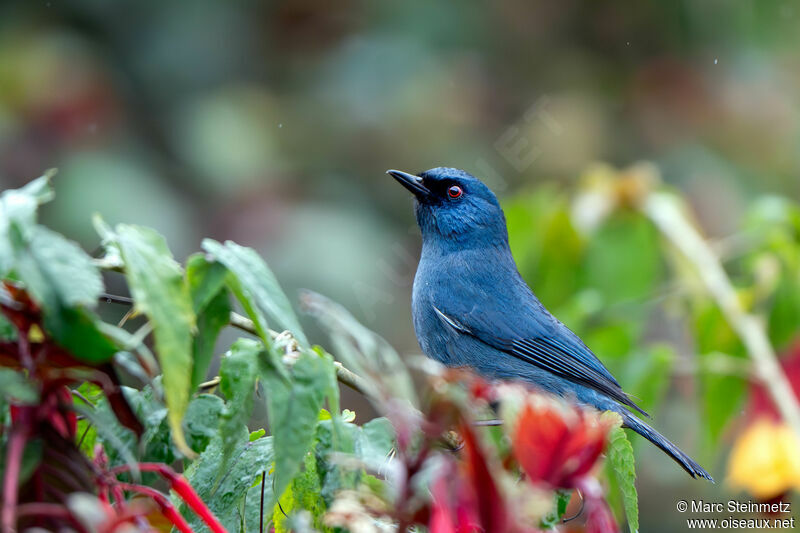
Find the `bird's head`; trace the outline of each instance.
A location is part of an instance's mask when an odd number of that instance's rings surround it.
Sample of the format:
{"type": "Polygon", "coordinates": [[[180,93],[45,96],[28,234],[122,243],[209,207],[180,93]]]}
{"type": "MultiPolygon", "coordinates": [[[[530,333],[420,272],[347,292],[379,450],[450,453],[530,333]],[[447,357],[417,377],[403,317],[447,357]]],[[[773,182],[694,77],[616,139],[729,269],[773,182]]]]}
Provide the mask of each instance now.
{"type": "Polygon", "coordinates": [[[395,170],[386,171],[415,196],[415,208],[417,221],[421,229],[424,241],[441,240],[479,244],[483,242],[496,243],[507,241],[505,217],[494,193],[478,179],[463,170],[444,167],[438,167],[415,175],[395,170]]]}

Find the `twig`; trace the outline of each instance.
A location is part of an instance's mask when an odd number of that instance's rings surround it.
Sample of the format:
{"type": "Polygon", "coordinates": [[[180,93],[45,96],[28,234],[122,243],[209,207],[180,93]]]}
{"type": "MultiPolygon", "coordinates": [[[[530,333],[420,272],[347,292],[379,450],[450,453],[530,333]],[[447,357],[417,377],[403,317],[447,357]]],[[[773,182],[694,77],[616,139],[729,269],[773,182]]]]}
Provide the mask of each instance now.
{"type": "Polygon", "coordinates": [[[266,471],[262,471],[261,489],[260,496],[260,505],[259,528],[259,533],[264,533],[264,507],[265,485],[265,479],[266,471]]]}
{"type": "MultiPolygon", "coordinates": [[[[364,379],[346,368],[340,362],[336,361],[335,364],[337,375],[337,380],[341,383],[358,392],[365,396],[369,396],[369,388],[364,381],[364,379]]],[[[229,321],[230,325],[244,331],[254,335],[258,335],[253,322],[248,318],[232,311],[229,321]]],[[[133,300],[128,298],[109,294],[105,294],[100,298],[105,301],[123,304],[132,304],[133,300]]],[[[267,330],[273,340],[278,338],[282,334],[273,330],[267,330]]],[[[110,269],[109,265],[103,264],[98,260],[94,261],[101,268],[110,269]]],[[[201,385],[201,388],[211,387],[217,384],[208,382],[201,385]]],[[[132,310],[123,317],[123,321],[118,325],[121,327],[126,319],[130,316],[132,310]]]]}
{"type": "Polygon", "coordinates": [[[682,375],[694,375],[701,371],[709,372],[720,375],[734,376],[749,380],[758,379],[755,370],[755,366],[751,360],[746,359],[719,352],[707,353],[700,361],[693,361],[686,357],[679,358],[673,372],[682,375]]]}
{"type": "Polygon", "coordinates": [[[102,293],[99,298],[101,302],[118,304],[123,305],[132,305],[134,300],[130,297],[108,294],[110,293],[102,293]]]}
{"type": "Polygon", "coordinates": [[[792,389],[778,362],[774,349],[770,343],[763,322],[757,317],[747,312],[742,305],[730,280],[708,244],[690,222],[677,198],[666,193],[652,193],[643,202],[641,209],[654,223],[665,237],[693,264],[706,288],[717,303],[728,322],[742,340],[754,365],[756,374],[768,392],[783,419],[800,435],[800,407],[792,389]]]}
{"type": "MultiPolygon", "coordinates": [[[[337,379],[339,382],[360,393],[365,396],[369,396],[369,386],[365,383],[363,378],[343,366],[341,362],[335,360],[334,365],[336,369],[337,379]]],[[[230,325],[244,331],[256,335],[257,333],[253,322],[248,318],[236,313],[231,312],[230,325]]],[[[272,330],[268,330],[270,337],[275,339],[282,333],[272,330]]]]}

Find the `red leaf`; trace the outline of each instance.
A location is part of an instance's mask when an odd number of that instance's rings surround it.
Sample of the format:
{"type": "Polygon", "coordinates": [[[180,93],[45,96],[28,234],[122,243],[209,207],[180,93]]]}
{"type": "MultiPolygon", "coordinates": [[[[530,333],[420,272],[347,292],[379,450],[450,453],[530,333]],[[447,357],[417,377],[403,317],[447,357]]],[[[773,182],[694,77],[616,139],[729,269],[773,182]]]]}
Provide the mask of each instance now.
{"type": "Polygon", "coordinates": [[[595,479],[584,478],[580,483],[580,487],[585,501],[586,519],[586,533],[619,533],[619,529],[614,517],[608,505],[603,497],[602,489],[599,484],[595,479]]]}
{"type": "Polygon", "coordinates": [[[574,488],[580,479],[590,471],[603,451],[610,424],[602,421],[595,415],[576,408],[574,411],[565,411],[555,404],[542,402],[528,403],[524,406],[518,418],[512,446],[514,455],[532,483],[542,483],[559,488],[574,488]]]}
{"type": "Polygon", "coordinates": [[[464,465],[466,477],[473,491],[482,530],[501,533],[508,530],[509,522],[509,513],[502,496],[489,469],[485,455],[481,449],[469,424],[462,424],[461,432],[464,443],[465,460],[464,465]]]}

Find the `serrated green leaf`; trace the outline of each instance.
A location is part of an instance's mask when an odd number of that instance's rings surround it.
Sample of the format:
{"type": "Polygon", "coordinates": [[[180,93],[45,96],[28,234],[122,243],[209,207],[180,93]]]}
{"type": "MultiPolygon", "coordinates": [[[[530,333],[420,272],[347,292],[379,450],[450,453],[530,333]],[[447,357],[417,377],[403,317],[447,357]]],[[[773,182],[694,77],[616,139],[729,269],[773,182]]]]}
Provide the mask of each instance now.
{"type": "Polygon", "coordinates": [[[354,453],[355,442],[361,437],[361,428],[353,423],[342,423],[336,438],[334,439],[333,420],[322,420],[317,426],[314,451],[318,474],[322,481],[321,494],[327,505],[331,505],[339,491],[344,488],[351,488],[357,486],[363,472],[350,468],[346,468],[332,459],[332,453],[337,452],[354,453]]]}
{"type": "Polygon", "coordinates": [[[19,265],[17,274],[37,301],[54,310],[60,305],[71,307],[79,306],[94,307],[103,289],[102,279],[91,259],[77,244],[42,226],[32,226],[27,251],[30,255],[24,258],[27,262],[19,265]]]}
{"type": "Polygon", "coordinates": [[[329,360],[312,351],[303,351],[291,368],[289,383],[263,364],[261,370],[261,379],[264,385],[267,408],[274,445],[276,461],[275,468],[275,492],[281,495],[298,471],[305,455],[312,446],[319,413],[325,398],[325,394],[333,367],[329,360]]]}
{"type": "Polygon", "coordinates": [[[195,317],[187,284],[179,266],[174,260],[162,236],[152,229],[129,225],[119,225],[116,229],[117,240],[125,266],[125,274],[137,309],[146,315],[153,327],[156,352],[162,371],[166,402],[169,410],[168,419],[173,438],[182,453],[190,457],[194,455],[185,440],[182,428],[182,419],[189,402],[189,394],[192,378],[192,331],[195,325],[195,317]]]}
{"type": "MultiPolygon", "coordinates": [[[[308,347],[308,342],[292,307],[288,299],[278,283],[274,275],[260,256],[252,248],[243,247],[231,241],[226,241],[224,245],[210,239],[205,239],[202,245],[203,249],[210,253],[220,262],[225,265],[237,280],[241,290],[248,301],[253,303],[253,311],[257,311],[262,317],[257,322],[261,324],[266,324],[266,316],[281,328],[291,331],[293,335],[303,347],[308,347]]],[[[264,339],[266,343],[270,339],[264,339]]]]}
{"type": "Polygon", "coordinates": [[[33,297],[43,307],[45,328],[57,343],[68,350],[78,359],[92,363],[104,362],[112,358],[117,349],[114,343],[100,331],[100,321],[89,309],[94,307],[103,289],[102,280],[90,257],[76,244],[41,226],[31,226],[26,240],[15,243],[14,248],[15,257],[14,266],[16,277],[23,282],[33,297]]]}
{"type": "Polygon", "coordinates": [[[225,407],[223,399],[211,394],[200,394],[190,402],[183,420],[187,440],[192,449],[202,453],[214,437],[218,434],[221,415],[225,407]]]}
{"type": "Polygon", "coordinates": [[[638,497],[635,482],[636,477],[635,468],[635,461],[632,447],[622,427],[616,427],[610,433],[608,446],[606,450],[607,460],[616,480],[622,495],[623,505],[631,533],[637,532],[639,528],[638,511],[638,497]]]}
{"type": "MultiPolygon", "coordinates": [[[[272,477],[269,472],[270,466],[274,460],[271,437],[264,437],[251,442],[243,426],[236,433],[236,446],[230,463],[226,471],[219,475],[223,459],[223,446],[221,437],[214,438],[205,450],[187,469],[184,474],[199,496],[219,519],[228,531],[242,531],[241,525],[245,518],[244,513],[250,514],[249,510],[260,508],[260,479],[266,471],[266,481],[264,489],[264,508],[269,518],[276,501],[272,486],[272,477]]],[[[209,531],[202,521],[181,502],[179,509],[195,532],[209,531]]]]}
{"type": "Polygon", "coordinates": [[[223,471],[236,445],[236,437],[241,427],[246,427],[252,413],[255,384],[258,376],[259,358],[264,349],[260,342],[249,339],[241,338],[235,342],[231,348],[222,359],[220,370],[220,393],[226,397],[225,407],[220,418],[219,432],[222,438],[223,452],[223,471]]]}

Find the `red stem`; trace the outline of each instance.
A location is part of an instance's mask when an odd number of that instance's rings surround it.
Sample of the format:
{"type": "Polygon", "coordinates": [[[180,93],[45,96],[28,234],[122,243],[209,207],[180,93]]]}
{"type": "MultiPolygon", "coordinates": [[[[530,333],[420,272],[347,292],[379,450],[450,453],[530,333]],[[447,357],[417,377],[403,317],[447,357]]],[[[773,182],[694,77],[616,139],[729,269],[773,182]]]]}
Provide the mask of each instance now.
{"type": "Polygon", "coordinates": [[[3,533],[14,533],[16,529],[16,511],[18,492],[18,485],[22,459],[25,445],[27,441],[28,425],[26,421],[11,430],[8,441],[3,482],[3,504],[0,522],[3,533]]]}
{"type": "Polygon", "coordinates": [[[159,507],[162,515],[173,524],[176,529],[182,533],[195,533],[188,523],[175,508],[164,494],[152,488],[140,485],[125,483],[120,483],[120,487],[126,490],[139,493],[147,496],[154,500],[159,507]]]}
{"type": "MultiPolygon", "coordinates": [[[[228,533],[225,528],[216,517],[183,476],[177,473],[165,464],[157,463],[140,463],[138,466],[141,471],[158,473],[167,480],[170,484],[171,489],[175,491],[183,500],[203,521],[213,533],[228,533]]],[[[128,465],[123,465],[113,469],[110,472],[115,475],[129,470],[128,465]]]]}

